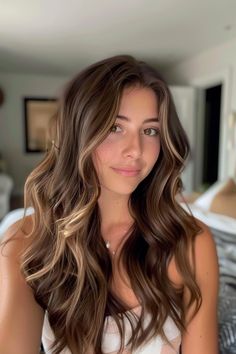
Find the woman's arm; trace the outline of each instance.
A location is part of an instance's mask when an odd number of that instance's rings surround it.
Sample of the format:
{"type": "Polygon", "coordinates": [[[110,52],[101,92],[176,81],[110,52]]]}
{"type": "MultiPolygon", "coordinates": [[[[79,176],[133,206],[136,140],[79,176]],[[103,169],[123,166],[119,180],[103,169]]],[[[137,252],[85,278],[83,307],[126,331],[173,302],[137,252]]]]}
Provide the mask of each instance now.
{"type": "MultiPolygon", "coordinates": [[[[37,303],[34,298],[32,290],[27,284],[23,276],[20,271],[20,261],[19,254],[23,248],[23,237],[24,235],[22,231],[17,231],[17,240],[12,240],[4,246],[0,245],[0,353],[9,354],[38,354],[40,349],[41,335],[44,316],[44,311],[37,303]]],[[[4,240],[9,239],[14,232],[18,229],[21,220],[9,227],[4,237],[4,240]]],[[[26,221],[28,228],[30,223],[30,215],[26,221]]]]}
{"type": "MultiPolygon", "coordinates": [[[[186,318],[187,326],[187,330],[182,339],[182,354],[218,354],[218,323],[217,316],[218,294],[218,280],[219,276],[218,269],[218,262],[215,244],[212,236],[209,230],[202,222],[201,225],[203,232],[196,237],[194,249],[195,261],[196,279],[202,294],[202,304],[196,316],[189,322],[193,308],[189,310],[186,318]]],[[[187,290],[185,290],[184,301],[187,302],[189,298],[189,294],[187,290]]]]}

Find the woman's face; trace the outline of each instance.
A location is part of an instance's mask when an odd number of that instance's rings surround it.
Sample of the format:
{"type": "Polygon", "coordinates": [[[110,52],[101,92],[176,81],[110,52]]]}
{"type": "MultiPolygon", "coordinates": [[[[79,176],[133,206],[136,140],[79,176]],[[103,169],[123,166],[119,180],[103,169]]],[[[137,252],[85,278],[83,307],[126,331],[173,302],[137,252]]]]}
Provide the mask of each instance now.
{"type": "Polygon", "coordinates": [[[158,158],[160,150],[160,146],[159,127],[157,101],[154,91],[148,88],[136,87],[128,88],[124,89],[122,96],[118,114],[115,123],[106,139],[97,147],[93,154],[92,158],[101,186],[101,190],[106,189],[119,194],[129,194],[133,192],[141,181],[149,174],[158,158]]]}

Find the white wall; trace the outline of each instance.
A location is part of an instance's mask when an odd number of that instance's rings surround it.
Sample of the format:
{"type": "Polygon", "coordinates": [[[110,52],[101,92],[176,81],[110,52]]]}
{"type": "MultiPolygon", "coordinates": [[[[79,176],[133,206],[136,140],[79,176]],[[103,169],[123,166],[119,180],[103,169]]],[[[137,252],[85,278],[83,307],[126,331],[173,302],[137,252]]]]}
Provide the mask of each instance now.
{"type": "MultiPolygon", "coordinates": [[[[70,78],[66,77],[46,76],[23,74],[18,74],[0,73],[0,86],[4,91],[6,96],[4,105],[0,109],[0,150],[6,159],[9,173],[13,178],[15,183],[13,194],[22,194],[24,182],[27,176],[44,155],[24,152],[24,131],[23,98],[26,96],[44,97],[46,96],[53,97],[57,96],[65,82],[70,78]]],[[[230,111],[236,111],[236,39],[201,53],[193,58],[183,61],[176,65],[166,69],[164,75],[170,85],[186,85],[195,86],[197,81],[205,77],[215,76],[220,73],[229,73],[227,97],[224,114],[225,132],[226,133],[224,141],[226,143],[230,134],[227,129],[228,123],[227,121],[230,111]]],[[[225,154],[223,170],[222,176],[232,175],[234,167],[234,158],[224,145],[225,154]]]]}
{"type": "Polygon", "coordinates": [[[222,115],[223,123],[221,127],[222,136],[221,137],[222,148],[220,159],[220,174],[221,178],[234,175],[236,170],[235,161],[236,150],[227,150],[227,145],[231,135],[229,127],[229,117],[231,112],[236,110],[236,37],[235,39],[201,53],[187,60],[185,60],[165,70],[164,75],[169,84],[176,85],[182,85],[199,86],[200,83],[209,82],[219,77],[225,84],[225,91],[223,92],[224,104],[222,115]]]}
{"type": "Polygon", "coordinates": [[[23,188],[25,180],[27,176],[42,158],[44,154],[36,153],[25,153],[24,121],[23,98],[28,96],[39,97],[57,97],[64,84],[68,81],[68,77],[43,76],[24,74],[18,74],[0,73],[0,86],[3,90],[5,94],[5,102],[0,108],[0,149],[7,163],[7,170],[14,180],[14,184],[13,194],[18,195],[23,194],[23,188]]]}

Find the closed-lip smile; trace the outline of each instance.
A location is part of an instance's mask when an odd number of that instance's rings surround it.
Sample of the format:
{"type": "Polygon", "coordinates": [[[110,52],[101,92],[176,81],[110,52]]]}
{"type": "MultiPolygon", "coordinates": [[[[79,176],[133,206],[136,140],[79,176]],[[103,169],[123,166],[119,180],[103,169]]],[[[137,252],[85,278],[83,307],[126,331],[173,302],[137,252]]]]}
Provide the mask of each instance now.
{"type": "Polygon", "coordinates": [[[140,171],[140,169],[130,168],[126,167],[124,168],[114,168],[112,167],[113,170],[117,173],[124,176],[129,177],[133,177],[139,175],[140,171]]]}
{"type": "Polygon", "coordinates": [[[132,172],[137,172],[141,170],[137,168],[123,167],[113,167],[113,169],[121,171],[132,172]]]}

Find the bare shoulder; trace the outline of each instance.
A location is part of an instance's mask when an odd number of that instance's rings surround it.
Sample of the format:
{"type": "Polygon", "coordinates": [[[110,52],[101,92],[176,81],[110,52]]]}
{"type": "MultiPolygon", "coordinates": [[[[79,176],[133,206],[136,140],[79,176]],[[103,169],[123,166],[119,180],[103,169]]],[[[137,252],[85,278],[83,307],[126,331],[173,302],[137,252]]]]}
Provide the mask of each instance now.
{"type": "Polygon", "coordinates": [[[9,227],[5,233],[0,245],[0,287],[7,284],[11,284],[11,287],[18,286],[19,289],[26,286],[26,282],[21,270],[22,262],[21,256],[24,252],[26,248],[29,243],[29,239],[27,239],[27,236],[30,232],[33,224],[31,216],[27,216],[25,219],[21,219],[16,222],[9,227]]]}
{"type": "MultiPolygon", "coordinates": [[[[213,275],[213,278],[217,279],[218,275],[218,261],[216,247],[214,239],[209,227],[199,220],[195,219],[197,223],[201,230],[192,240],[192,246],[189,250],[189,260],[194,272],[196,276],[196,280],[201,289],[201,285],[203,282],[207,282],[207,279],[210,274],[213,275]]],[[[175,256],[173,256],[169,264],[168,273],[169,277],[174,284],[178,287],[184,285],[184,280],[181,274],[178,270],[176,262],[175,256]]]]}
{"type": "Polygon", "coordinates": [[[27,282],[22,267],[22,260],[21,256],[29,242],[27,236],[32,229],[33,224],[31,215],[16,222],[10,226],[6,232],[0,245],[0,291],[1,295],[0,310],[0,322],[2,325],[0,329],[0,338],[1,348],[4,353],[37,353],[40,343],[44,315],[44,311],[36,301],[31,287],[27,282]]]}
{"type": "Polygon", "coordinates": [[[211,231],[209,227],[201,221],[197,219],[195,219],[201,230],[195,237],[193,241],[193,247],[195,258],[195,262],[200,263],[203,261],[206,262],[211,262],[212,260],[217,258],[216,245],[211,231]]]}
{"type": "Polygon", "coordinates": [[[219,270],[217,253],[215,241],[213,236],[208,226],[199,220],[196,220],[202,231],[195,237],[193,248],[194,254],[193,252],[194,260],[193,258],[194,266],[196,273],[196,279],[200,288],[203,286],[204,287],[211,282],[215,282],[215,286],[218,280],[218,274],[219,270]]]}
{"type": "Polygon", "coordinates": [[[0,244],[0,280],[2,280],[1,287],[6,278],[19,286],[25,286],[25,280],[21,271],[22,261],[21,257],[24,252],[29,244],[30,240],[27,236],[32,229],[33,224],[31,214],[24,219],[20,219],[9,227],[5,233],[2,240],[0,244]]]}
{"type": "Polygon", "coordinates": [[[195,280],[199,288],[201,295],[201,304],[196,314],[195,311],[195,306],[193,303],[189,308],[190,293],[188,288],[184,286],[184,292],[183,301],[187,310],[185,315],[186,331],[183,336],[182,341],[182,350],[183,354],[192,352],[192,354],[205,353],[214,354],[218,353],[218,342],[217,309],[218,300],[219,278],[219,271],[217,253],[213,235],[210,230],[205,224],[198,220],[195,220],[202,230],[193,238],[192,247],[190,254],[190,264],[193,268],[195,280]]]}

